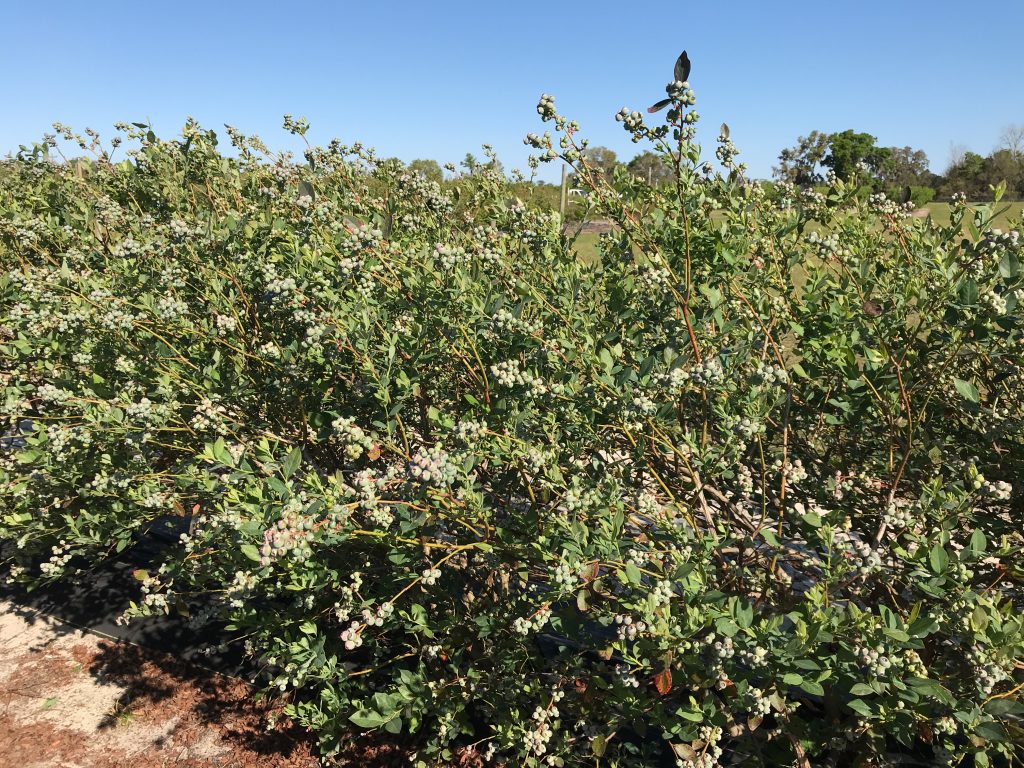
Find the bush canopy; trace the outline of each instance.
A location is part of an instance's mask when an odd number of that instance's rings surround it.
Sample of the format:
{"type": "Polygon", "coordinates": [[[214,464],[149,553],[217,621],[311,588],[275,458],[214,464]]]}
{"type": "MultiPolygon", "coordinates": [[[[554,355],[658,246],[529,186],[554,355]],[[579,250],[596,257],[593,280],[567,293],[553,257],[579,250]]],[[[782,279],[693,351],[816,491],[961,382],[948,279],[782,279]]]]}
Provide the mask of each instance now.
{"type": "MultiPolygon", "coordinates": [[[[1019,755],[1022,741],[1024,420],[1020,237],[990,228],[993,207],[955,205],[948,226],[909,217],[909,207],[838,180],[822,192],[778,184],[776,196],[746,179],[725,125],[712,164],[702,159],[689,83],[669,83],[667,119],[654,127],[626,108],[616,118],[672,170],[669,184],[590,166],[578,129],[545,94],[537,109],[558,134],[528,135],[541,160],[569,162],[597,213],[618,225],[600,239],[595,263],[582,263],[558,216],[523,204],[497,169],[481,169],[453,190],[356,145],[311,146],[297,162],[229,129],[233,153],[221,154],[214,134],[190,122],[178,139],[161,140],[144,124],[119,127],[131,149],[120,162],[89,134],[94,160],[60,161],[51,138],[7,161],[0,179],[0,440],[0,535],[13,577],[31,584],[80,577],[156,529],[181,532],[157,566],[137,574],[142,593],[125,617],[175,611],[222,624],[225,642],[241,642],[290,716],[320,733],[325,755],[372,729],[401,735],[424,767],[474,753],[494,765],[878,765],[888,759],[983,766],[1019,755]]],[[[305,137],[305,121],[286,118],[286,129],[305,137]]]]}

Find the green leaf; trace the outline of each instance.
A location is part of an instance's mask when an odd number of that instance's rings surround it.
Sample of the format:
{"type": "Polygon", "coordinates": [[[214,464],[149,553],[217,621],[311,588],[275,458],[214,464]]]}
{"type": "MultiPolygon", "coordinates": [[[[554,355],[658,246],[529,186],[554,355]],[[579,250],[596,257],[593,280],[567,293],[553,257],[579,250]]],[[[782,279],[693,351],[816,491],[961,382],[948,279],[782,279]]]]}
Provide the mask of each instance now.
{"type": "Polygon", "coordinates": [[[968,549],[977,555],[983,554],[986,550],[987,542],[985,535],[980,529],[976,529],[972,534],[969,541],[968,549]]]}
{"type": "Polygon", "coordinates": [[[924,638],[930,634],[938,628],[937,622],[929,616],[922,616],[913,621],[908,628],[908,633],[911,637],[918,638],[924,638]]]}
{"type": "Polygon", "coordinates": [[[230,452],[228,451],[223,438],[218,438],[210,447],[210,453],[216,461],[225,466],[234,466],[234,459],[230,452]]]}
{"type": "Polygon", "coordinates": [[[294,447],[288,454],[282,464],[282,473],[285,478],[290,478],[298,469],[302,461],[302,453],[300,448],[294,447]]]}
{"type": "Polygon", "coordinates": [[[811,671],[821,671],[821,665],[810,659],[797,659],[792,662],[792,666],[797,667],[795,668],[811,671]]]}
{"type": "Polygon", "coordinates": [[[1015,278],[1020,274],[1021,268],[1020,262],[1016,254],[1008,250],[1004,252],[999,265],[1000,275],[1005,279],[1011,279],[1015,278]]]}
{"type": "Polygon", "coordinates": [[[988,613],[982,605],[977,605],[971,615],[971,627],[977,632],[984,633],[989,625],[990,617],[988,613]]]}
{"type": "Polygon", "coordinates": [[[800,683],[799,687],[808,693],[813,695],[822,696],[824,695],[824,688],[820,683],[809,680],[804,680],[800,683]]]}
{"type": "Polygon", "coordinates": [[[642,582],[642,574],[638,567],[633,562],[627,562],[624,569],[627,582],[638,587],[642,582]]]}
{"type": "Polygon", "coordinates": [[[940,702],[950,704],[955,700],[951,693],[936,681],[930,678],[911,677],[906,680],[910,687],[921,694],[935,699],[940,702]]]}
{"type": "Polygon", "coordinates": [[[725,617],[721,617],[715,620],[716,631],[727,637],[732,637],[736,635],[739,630],[739,626],[731,618],[725,617]]]}
{"type": "Polygon", "coordinates": [[[754,615],[753,607],[748,603],[743,601],[737,604],[735,614],[737,622],[740,628],[746,629],[752,626],[754,615]]]}
{"type": "Polygon", "coordinates": [[[252,544],[242,544],[240,548],[242,553],[250,559],[256,562],[261,562],[261,556],[258,548],[252,544]]]}
{"type": "Polygon", "coordinates": [[[576,599],[577,609],[581,612],[587,612],[589,609],[588,601],[589,591],[585,589],[582,589],[577,592],[576,599]]]}
{"type": "Polygon", "coordinates": [[[990,714],[997,717],[1002,717],[1008,715],[1020,715],[1024,714],[1024,702],[1019,701],[1015,701],[1009,698],[1002,698],[998,699],[993,699],[984,706],[985,711],[990,714]]]}
{"type": "Polygon", "coordinates": [[[1005,728],[1000,723],[994,722],[982,722],[977,725],[975,729],[975,735],[979,736],[990,742],[1001,743],[1007,739],[1007,733],[1005,728]]]}
{"type": "Polygon", "coordinates": [[[705,720],[705,713],[699,709],[688,709],[680,708],[675,711],[674,715],[691,722],[695,722],[699,723],[705,720]]]}
{"type": "Polygon", "coordinates": [[[802,520],[813,528],[819,528],[822,524],[822,519],[817,513],[809,512],[802,515],[802,520]]]}
{"type": "Polygon", "coordinates": [[[850,709],[865,717],[869,717],[873,714],[871,709],[862,699],[853,699],[846,703],[850,709]]]}
{"type": "Polygon", "coordinates": [[[975,385],[970,382],[958,378],[954,378],[954,386],[961,396],[973,403],[978,403],[980,400],[980,395],[978,390],[975,385]]]}
{"type": "Polygon", "coordinates": [[[362,709],[356,712],[349,717],[350,721],[359,727],[369,729],[376,728],[384,725],[392,719],[391,716],[384,716],[373,710],[362,709]]]}
{"type": "Polygon", "coordinates": [[[948,553],[941,545],[937,544],[929,551],[928,559],[930,567],[933,573],[940,575],[944,573],[948,567],[949,559],[948,553]]]}
{"type": "Polygon", "coordinates": [[[959,290],[959,297],[963,305],[968,306],[973,306],[977,304],[980,294],[979,287],[976,281],[970,278],[966,278],[960,285],[959,290]]]}

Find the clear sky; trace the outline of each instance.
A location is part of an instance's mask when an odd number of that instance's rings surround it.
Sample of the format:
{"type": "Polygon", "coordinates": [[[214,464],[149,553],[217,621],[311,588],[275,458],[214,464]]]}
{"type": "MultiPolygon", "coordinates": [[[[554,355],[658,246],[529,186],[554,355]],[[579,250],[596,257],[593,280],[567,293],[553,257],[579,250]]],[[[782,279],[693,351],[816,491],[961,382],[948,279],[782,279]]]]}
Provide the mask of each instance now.
{"type": "Polygon", "coordinates": [[[109,135],[116,121],[151,121],[162,136],[176,135],[188,115],[219,131],[225,123],[260,136],[274,149],[296,148],[280,124],[284,112],[309,118],[313,143],[362,141],[383,155],[457,162],[484,143],[492,143],[507,167],[525,168],[524,134],[543,129],[534,108],[541,92],[553,93],[560,112],[578,120],[592,144],[609,146],[625,161],[639,150],[612,117],[622,105],[641,110],[663,96],[676,56],[685,47],[693,63],[690,82],[697,95],[705,154],[711,157],[719,123],[726,120],[753,176],[768,176],[780,150],[811,130],[836,131],[850,128],[875,134],[880,144],[924,148],[935,171],[944,170],[954,144],[987,155],[1008,123],[1024,123],[1024,0],[957,1],[735,0],[728,2],[392,2],[388,3],[147,0],[141,2],[1,0],[0,15],[0,155],[40,138],[54,119],[109,135]]]}

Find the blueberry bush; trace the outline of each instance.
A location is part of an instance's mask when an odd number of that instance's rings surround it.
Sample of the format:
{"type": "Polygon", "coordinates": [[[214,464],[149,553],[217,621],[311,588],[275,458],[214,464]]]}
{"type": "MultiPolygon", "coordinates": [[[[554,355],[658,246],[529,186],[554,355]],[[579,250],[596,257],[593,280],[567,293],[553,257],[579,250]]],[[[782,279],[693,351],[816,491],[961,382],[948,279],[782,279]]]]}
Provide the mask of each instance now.
{"type": "MultiPolygon", "coordinates": [[[[155,530],[181,533],[152,568],[138,572],[140,595],[124,618],[171,611],[223,626],[224,641],[242,644],[290,716],[319,733],[325,757],[368,730],[400,735],[423,767],[474,754],[489,764],[537,766],[761,765],[1006,764],[1019,760],[1024,739],[1024,538],[1024,284],[1020,236],[990,228],[994,207],[956,204],[948,227],[910,217],[908,208],[833,178],[825,192],[779,185],[772,196],[747,177],[724,125],[712,161],[703,161],[689,82],[671,82],[661,123],[624,108],[616,117],[636,142],[648,142],[673,169],[673,184],[652,187],[622,170],[610,178],[589,166],[579,130],[545,94],[537,109],[552,132],[526,136],[539,161],[570,163],[597,213],[618,225],[601,239],[596,263],[581,263],[557,214],[523,204],[495,166],[446,189],[358,145],[309,146],[302,157],[274,154],[258,139],[227,129],[232,151],[222,154],[215,134],[190,121],[177,139],[161,140],[144,124],[121,125],[110,144],[59,125],[58,134],[92,154],[65,161],[55,134],[0,165],[0,538],[12,577],[32,585],[86,574],[155,530]]],[[[308,124],[286,116],[285,129],[305,138],[308,124]]]]}

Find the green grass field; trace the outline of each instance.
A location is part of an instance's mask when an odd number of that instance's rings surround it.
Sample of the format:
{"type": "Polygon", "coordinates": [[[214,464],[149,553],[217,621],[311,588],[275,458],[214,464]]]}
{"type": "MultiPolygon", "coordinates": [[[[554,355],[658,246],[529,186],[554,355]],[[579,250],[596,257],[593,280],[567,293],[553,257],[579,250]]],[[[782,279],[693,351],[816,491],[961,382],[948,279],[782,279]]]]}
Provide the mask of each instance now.
{"type": "MultiPolygon", "coordinates": [[[[1011,222],[1019,223],[1024,215],[1024,202],[997,203],[994,227],[1008,229],[1011,222]]],[[[597,257],[597,251],[598,233],[583,233],[576,239],[575,249],[580,259],[588,263],[594,261],[597,257]]],[[[938,223],[942,225],[948,224],[950,216],[950,203],[930,203],[926,206],[930,211],[931,217],[938,223]]]]}
{"type": "MultiPolygon", "coordinates": [[[[996,214],[994,225],[998,228],[1007,229],[1011,222],[1019,222],[1024,212],[1024,202],[998,203],[995,208],[996,214]]],[[[946,203],[929,203],[927,206],[931,212],[931,216],[937,223],[948,224],[950,215],[950,205],[946,203]]]]}
{"type": "Polygon", "coordinates": [[[580,235],[575,242],[575,249],[577,254],[582,261],[589,263],[597,259],[597,244],[599,236],[597,233],[586,233],[580,235]]]}

